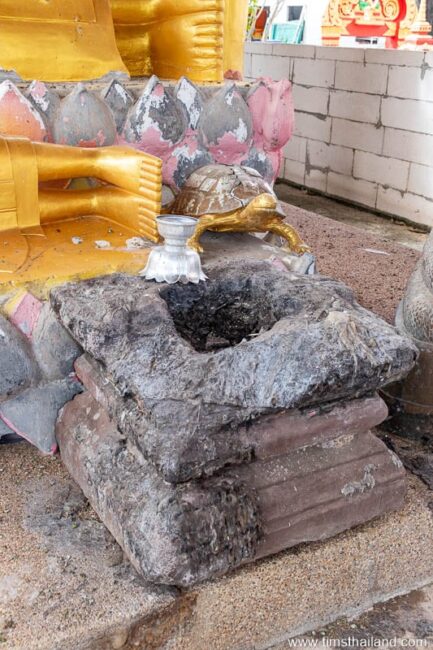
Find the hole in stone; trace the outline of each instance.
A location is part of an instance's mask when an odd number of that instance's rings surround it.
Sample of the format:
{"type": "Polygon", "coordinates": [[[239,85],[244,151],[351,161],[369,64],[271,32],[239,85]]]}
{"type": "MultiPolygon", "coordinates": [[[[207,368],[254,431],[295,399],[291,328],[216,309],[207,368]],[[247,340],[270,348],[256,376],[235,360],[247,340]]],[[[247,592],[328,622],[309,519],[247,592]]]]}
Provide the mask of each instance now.
{"type": "Polygon", "coordinates": [[[269,300],[267,292],[249,281],[242,282],[230,280],[219,281],[196,285],[177,285],[162,289],[159,294],[165,301],[177,331],[185,339],[199,352],[213,352],[236,345],[272,328],[278,319],[274,313],[273,306],[269,300]]]}

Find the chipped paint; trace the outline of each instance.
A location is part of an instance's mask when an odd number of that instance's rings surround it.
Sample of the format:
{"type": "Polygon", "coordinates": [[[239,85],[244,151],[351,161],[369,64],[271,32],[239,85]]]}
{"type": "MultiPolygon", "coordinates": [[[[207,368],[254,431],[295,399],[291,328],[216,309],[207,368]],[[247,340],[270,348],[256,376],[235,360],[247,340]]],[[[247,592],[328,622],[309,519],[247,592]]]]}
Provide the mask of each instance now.
{"type": "Polygon", "coordinates": [[[189,127],[194,130],[196,129],[203,110],[203,101],[199,90],[196,85],[185,77],[182,77],[177,86],[175,94],[177,98],[184,106],[188,115],[189,127]]]}
{"type": "Polygon", "coordinates": [[[149,244],[150,245],[148,241],[140,237],[133,237],[126,240],[126,249],[128,250],[132,250],[144,248],[149,247],[149,244]]]}
{"type": "Polygon", "coordinates": [[[248,131],[247,126],[244,121],[240,118],[239,120],[239,124],[237,128],[237,129],[233,132],[236,138],[239,142],[246,142],[248,138],[248,131]]]}
{"type": "Polygon", "coordinates": [[[137,100],[116,78],[99,95],[80,83],[60,102],[60,98],[50,87],[39,81],[31,82],[24,97],[9,79],[0,84],[0,128],[6,134],[27,136],[34,140],[50,140],[62,144],[98,147],[116,143],[122,143],[162,158],[164,183],[176,192],[181,188],[190,174],[197,168],[214,162],[231,165],[242,164],[258,171],[269,183],[273,183],[279,173],[282,157],[282,148],[291,136],[293,129],[293,109],[290,83],[286,80],[276,82],[263,78],[248,93],[233,82],[216,90],[207,86],[205,90],[185,77],[181,78],[176,86],[164,84],[154,75],[146,84],[137,100]],[[8,107],[4,106],[6,94],[8,107]],[[19,104],[18,112],[14,102],[19,104]]]}
{"type": "Polygon", "coordinates": [[[265,78],[259,80],[257,84],[248,92],[247,103],[251,113],[253,123],[254,143],[256,147],[265,151],[278,151],[289,141],[294,129],[295,118],[291,84],[287,79],[283,79],[278,82],[265,78]]]}
{"type": "Polygon", "coordinates": [[[109,85],[101,92],[101,97],[108,105],[113,115],[118,133],[121,132],[125,124],[129,109],[134,105],[135,100],[132,94],[128,91],[116,79],[111,81],[109,85]]]}
{"type": "Polygon", "coordinates": [[[23,290],[14,295],[10,300],[5,303],[3,311],[8,317],[11,323],[21,331],[23,335],[31,341],[33,332],[39,319],[43,304],[29,292],[23,290]]]}
{"type": "Polygon", "coordinates": [[[196,137],[190,136],[174,149],[170,156],[166,158],[163,168],[163,182],[172,187],[181,188],[193,171],[197,169],[213,162],[213,160],[209,152],[202,148],[199,144],[196,137]]]}
{"type": "Polygon", "coordinates": [[[92,147],[113,145],[117,139],[117,133],[113,115],[110,109],[102,98],[91,92],[82,84],[78,84],[72,92],[62,102],[54,120],[53,129],[53,138],[56,143],[73,146],[92,147]]]}
{"type": "Polygon", "coordinates": [[[48,134],[43,117],[40,113],[33,105],[18,89],[11,81],[7,80],[0,83],[0,132],[9,135],[27,137],[35,141],[46,141],[48,138],[48,134]]]}
{"type": "Polygon", "coordinates": [[[186,129],[186,119],[174,99],[166,90],[158,78],[154,75],[149,81],[138,101],[129,113],[122,136],[125,142],[133,144],[143,151],[165,158],[173,147],[178,144],[185,135],[186,129]]]}
{"type": "Polygon", "coordinates": [[[49,105],[48,94],[48,90],[46,86],[43,82],[38,81],[34,81],[29,87],[28,91],[31,96],[39,109],[45,113],[48,109],[49,105]]]}
{"type": "Polygon", "coordinates": [[[337,438],[323,442],[320,446],[325,449],[336,448],[340,448],[345,446],[351,443],[354,438],[354,434],[348,434],[344,435],[341,435],[337,438]]]}

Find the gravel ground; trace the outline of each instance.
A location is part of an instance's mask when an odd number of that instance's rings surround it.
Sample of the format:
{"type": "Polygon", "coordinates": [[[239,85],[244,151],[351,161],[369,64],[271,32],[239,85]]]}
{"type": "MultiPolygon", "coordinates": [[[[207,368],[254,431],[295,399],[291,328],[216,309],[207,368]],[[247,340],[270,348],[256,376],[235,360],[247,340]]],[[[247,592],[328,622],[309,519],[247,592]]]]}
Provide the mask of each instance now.
{"type": "MultiPolygon", "coordinates": [[[[308,211],[292,205],[283,204],[287,217],[287,222],[297,228],[316,256],[318,271],[323,274],[341,280],[353,289],[359,302],[364,306],[381,316],[389,322],[393,322],[396,308],[403,295],[408,280],[420,256],[420,252],[396,243],[389,238],[373,235],[354,226],[344,224],[308,211]]],[[[384,232],[387,225],[385,221],[384,232]]]]}

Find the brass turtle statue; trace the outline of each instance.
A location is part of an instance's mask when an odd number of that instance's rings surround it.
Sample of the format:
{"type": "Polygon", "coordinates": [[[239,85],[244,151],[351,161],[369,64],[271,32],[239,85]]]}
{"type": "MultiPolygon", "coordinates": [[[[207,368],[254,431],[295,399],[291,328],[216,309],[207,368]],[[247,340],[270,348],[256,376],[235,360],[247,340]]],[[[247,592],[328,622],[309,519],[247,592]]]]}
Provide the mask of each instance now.
{"type": "Polygon", "coordinates": [[[284,223],[285,215],[280,206],[277,198],[271,187],[255,169],[236,165],[210,164],[196,170],[191,174],[168,210],[171,214],[185,215],[200,218],[194,233],[187,245],[199,252],[203,252],[200,242],[200,237],[207,230],[222,232],[228,231],[239,232],[270,232],[280,236],[287,241],[287,247],[290,251],[301,254],[310,250],[293,227],[284,223]]]}

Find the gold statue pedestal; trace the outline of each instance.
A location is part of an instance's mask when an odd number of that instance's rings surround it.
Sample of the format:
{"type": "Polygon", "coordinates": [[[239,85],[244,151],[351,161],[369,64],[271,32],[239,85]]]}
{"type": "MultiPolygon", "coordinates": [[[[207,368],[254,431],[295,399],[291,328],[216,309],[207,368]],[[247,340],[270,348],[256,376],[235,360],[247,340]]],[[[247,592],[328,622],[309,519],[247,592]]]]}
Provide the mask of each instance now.
{"type": "Polygon", "coordinates": [[[67,281],[90,278],[117,272],[136,274],[146,265],[150,248],[134,248],[129,242],[138,234],[131,229],[121,227],[94,216],[86,216],[44,226],[40,234],[15,231],[5,231],[0,234],[0,295],[12,293],[23,287],[29,288],[33,294],[41,298],[47,297],[50,288],[67,281]]]}
{"type": "Polygon", "coordinates": [[[0,293],[29,282],[49,285],[67,279],[88,277],[123,270],[138,272],[147,261],[147,251],[133,248],[128,240],[144,237],[156,243],[159,238],[156,225],[156,217],[160,212],[161,190],[161,160],[126,147],[109,147],[93,149],[34,143],[22,138],[0,138],[0,293]],[[82,181],[76,189],[47,189],[46,183],[64,179],[85,177],[99,179],[100,183],[82,181]]]}

